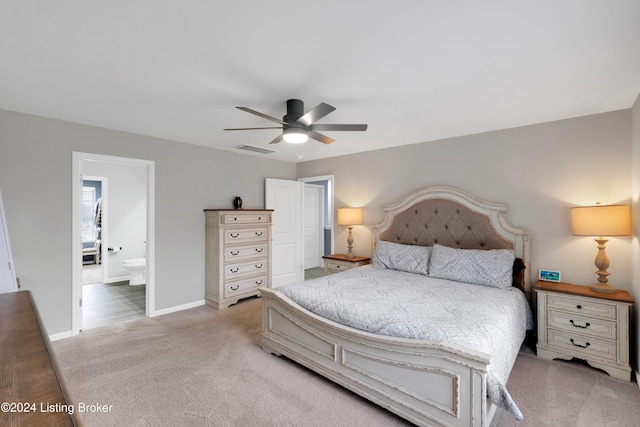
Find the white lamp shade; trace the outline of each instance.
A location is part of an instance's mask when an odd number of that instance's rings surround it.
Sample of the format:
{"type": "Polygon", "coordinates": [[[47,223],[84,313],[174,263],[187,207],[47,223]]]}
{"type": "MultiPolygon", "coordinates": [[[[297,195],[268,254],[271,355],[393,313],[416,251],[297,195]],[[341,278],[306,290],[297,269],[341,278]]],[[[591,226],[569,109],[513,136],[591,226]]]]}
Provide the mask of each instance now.
{"type": "Polygon", "coordinates": [[[595,205],[597,206],[577,207],[571,209],[572,227],[573,235],[594,236],[624,236],[631,235],[631,230],[630,207],[627,205],[595,205]]]}
{"type": "Polygon", "coordinates": [[[363,224],[363,213],[362,208],[354,208],[351,207],[347,208],[338,208],[338,225],[359,225],[363,224]]]}

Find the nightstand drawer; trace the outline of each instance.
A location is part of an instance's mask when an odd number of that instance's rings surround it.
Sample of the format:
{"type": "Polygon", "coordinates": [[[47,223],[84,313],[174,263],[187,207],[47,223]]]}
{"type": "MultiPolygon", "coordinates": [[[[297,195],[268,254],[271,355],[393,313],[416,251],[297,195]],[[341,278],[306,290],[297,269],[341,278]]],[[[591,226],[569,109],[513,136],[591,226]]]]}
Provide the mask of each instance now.
{"type": "Polygon", "coordinates": [[[593,337],[589,337],[584,335],[567,333],[550,329],[548,331],[548,345],[563,348],[579,358],[592,357],[596,357],[615,361],[617,357],[616,350],[616,341],[612,342],[593,337]]]}
{"type": "Polygon", "coordinates": [[[609,304],[600,300],[595,300],[584,298],[553,294],[549,294],[547,298],[547,307],[550,309],[555,309],[569,312],[579,314],[583,316],[593,316],[606,319],[616,320],[616,304],[609,304]]]}
{"type": "Polygon", "coordinates": [[[325,261],[325,263],[328,270],[330,270],[334,272],[345,270],[352,268],[352,264],[347,262],[343,262],[331,260],[325,261]]]}
{"type": "Polygon", "coordinates": [[[572,333],[576,333],[613,340],[617,338],[616,322],[591,317],[587,317],[553,310],[548,310],[547,315],[548,316],[547,323],[549,327],[563,330],[572,333]]]}

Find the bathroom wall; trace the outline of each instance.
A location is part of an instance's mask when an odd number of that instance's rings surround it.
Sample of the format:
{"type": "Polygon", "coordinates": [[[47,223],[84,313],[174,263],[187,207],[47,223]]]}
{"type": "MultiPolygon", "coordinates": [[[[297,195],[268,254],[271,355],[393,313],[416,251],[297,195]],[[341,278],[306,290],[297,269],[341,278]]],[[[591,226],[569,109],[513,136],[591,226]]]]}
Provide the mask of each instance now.
{"type": "Polygon", "coordinates": [[[130,272],[122,267],[122,260],[141,257],[145,256],[146,226],[146,205],[147,195],[146,168],[141,166],[117,164],[109,162],[85,161],[82,166],[84,175],[98,176],[107,178],[106,192],[102,195],[106,201],[105,207],[107,211],[103,221],[103,262],[107,268],[105,282],[110,283],[129,279],[130,272]],[[121,251],[108,251],[107,247],[122,247],[121,251]]]}

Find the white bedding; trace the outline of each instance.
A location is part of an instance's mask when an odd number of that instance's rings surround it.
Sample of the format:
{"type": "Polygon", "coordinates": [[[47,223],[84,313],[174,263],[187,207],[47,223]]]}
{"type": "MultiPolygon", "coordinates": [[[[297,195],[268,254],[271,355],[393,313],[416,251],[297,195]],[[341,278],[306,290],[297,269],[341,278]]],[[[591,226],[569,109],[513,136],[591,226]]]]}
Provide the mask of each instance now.
{"type": "Polygon", "coordinates": [[[323,317],[354,328],[382,335],[414,339],[443,341],[490,354],[491,359],[487,374],[487,394],[496,405],[508,410],[519,420],[524,417],[506,389],[505,385],[525,336],[525,331],[533,327],[532,313],[523,293],[516,288],[500,289],[433,278],[423,275],[387,269],[376,268],[369,265],[297,284],[280,287],[279,291],[306,309],[323,317]]]}

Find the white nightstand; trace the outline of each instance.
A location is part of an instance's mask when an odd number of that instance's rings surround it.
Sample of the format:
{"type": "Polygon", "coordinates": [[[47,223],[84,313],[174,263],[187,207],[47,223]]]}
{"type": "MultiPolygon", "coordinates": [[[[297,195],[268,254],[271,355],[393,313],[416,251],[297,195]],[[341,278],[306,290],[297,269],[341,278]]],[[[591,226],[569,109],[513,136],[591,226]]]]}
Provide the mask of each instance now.
{"type": "Polygon", "coordinates": [[[568,360],[574,358],[583,359],[592,366],[603,370],[615,378],[630,381],[629,344],[629,309],[633,304],[633,300],[628,292],[619,290],[614,294],[609,294],[594,292],[589,287],[563,283],[544,282],[540,280],[533,289],[537,292],[538,337],[537,356],[547,359],[559,358],[568,360]]]}
{"type": "Polygon", "coordinates": [[[325,268],[325,275],[335,273],[357,267],[369,264],[371,259],[367,257],[361,257],[357,256],[352,258],[348,258],[342,254],[334,254],[332,255],[323,256],[325,268]]]}

